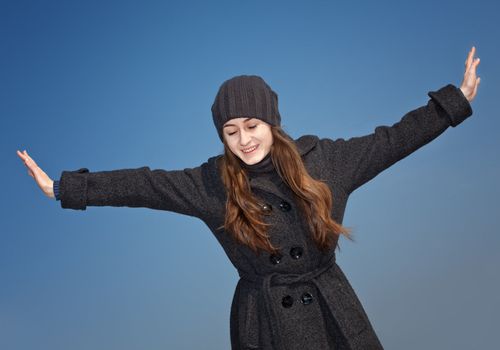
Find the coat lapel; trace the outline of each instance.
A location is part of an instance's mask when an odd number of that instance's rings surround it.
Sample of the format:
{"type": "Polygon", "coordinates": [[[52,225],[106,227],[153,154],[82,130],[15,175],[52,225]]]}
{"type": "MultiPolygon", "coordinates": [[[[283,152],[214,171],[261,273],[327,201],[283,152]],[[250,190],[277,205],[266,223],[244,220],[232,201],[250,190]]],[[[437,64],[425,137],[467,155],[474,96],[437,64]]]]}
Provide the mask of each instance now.
{"type": "Polygon", "coordinates": [[[279,180],[277,175],[272,181],[269,177],[256,177],[250,179],[250,186],[252,189],[252,191],[258,190],[266,192],[271,193],[281,198],[285,198],[284,194],[276,183],[278,182],[282,182],[280,178],[279,180]]]}

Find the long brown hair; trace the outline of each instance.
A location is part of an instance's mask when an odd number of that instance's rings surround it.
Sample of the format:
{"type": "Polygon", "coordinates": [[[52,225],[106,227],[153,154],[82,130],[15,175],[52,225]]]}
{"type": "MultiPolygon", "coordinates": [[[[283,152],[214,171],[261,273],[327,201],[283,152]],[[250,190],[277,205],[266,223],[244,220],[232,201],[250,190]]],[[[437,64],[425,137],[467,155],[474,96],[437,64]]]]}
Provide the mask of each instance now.
{"type": "MultiPolygon", "coordinates": [[[[329,188],[324,182],[312,178],[308,173],[304,165],[299,152],[292,138],[279,126],[270,125],[273,138],[273,143],[271,147],[271,159],[279,175],[294,193],[297,205],[307,219],[309,227],[313,235],[313,239],[320,250],[325,251],[331,248],[332,244],[337,244],[340,233],[352,240],[349,229],[336,222],[330,215],[333,204],[332,194],[329,188]]],[[[265,250],[272,254],[278,253],[279,249],[272,245],[267,234],[266,227],[270,225],[262,221],[262,215],[270,215],[264,211],[261,204],[251,191],[247,173],[241,166],[239,159],[229,148],[224,138],[224,154],[221,158],[221,174],[227,193],[225,224],[220,227],[233,234],[237,242],[248,245],[253,251],[265,250]]]]}

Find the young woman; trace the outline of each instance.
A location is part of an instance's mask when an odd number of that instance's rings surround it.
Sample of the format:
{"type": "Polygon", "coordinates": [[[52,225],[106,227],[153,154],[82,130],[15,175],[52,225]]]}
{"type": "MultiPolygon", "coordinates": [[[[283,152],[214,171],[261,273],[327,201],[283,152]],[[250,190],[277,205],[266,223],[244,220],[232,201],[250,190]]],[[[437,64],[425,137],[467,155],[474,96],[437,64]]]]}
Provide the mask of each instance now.
{"type": "Polygon", "coordinates": [[[430,98],[427,104],[404,115],[400,121],[391,126],[378,126],[372,134],[344,140],[305,135],[294,140],[281,129],[277,95],[260,76],[236,76],[224,82],[220,87],[212,107],[213,120],[219,136],[224,145],[224,153],[210,158],[200,166],[181,170],[151,170],[147,167],[109,171],[91,172],[86,168],[73,171],[63,171],[59,181],[52,181],[26,152],[18,154],[46,196],[60,200],[62,208],[85,210],[87,206],[144,207],[175,212],[196,217],[204,221],[221,245],[240,275],[233,298],[230,316],[231,345],[233,349],[383,349],[356,295],[339,266],[335,262],[335,251],[340,234],[349,238],[349,231],[341,225],[348,197],[356,189],[387,168],[437,137],[450,126],[455,127],[472,114],[470,102],[474,99],[480,80],[475,73],[480,59],[474,59],[474,46],[466,58],[464,79],[459,89],[450,84],[428,94],[430,98]]]}

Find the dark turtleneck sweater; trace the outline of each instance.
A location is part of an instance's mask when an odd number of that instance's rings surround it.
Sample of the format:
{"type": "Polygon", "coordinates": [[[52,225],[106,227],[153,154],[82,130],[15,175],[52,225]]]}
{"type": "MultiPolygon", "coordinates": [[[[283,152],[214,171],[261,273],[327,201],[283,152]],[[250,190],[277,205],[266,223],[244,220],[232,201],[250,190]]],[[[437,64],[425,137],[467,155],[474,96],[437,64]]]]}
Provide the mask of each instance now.
{"type": "Polygon", "coordinates": [[[260,161],[258,163],[252,164],[250,165],[245,163],[245,162],[238,158],[240,161],[241,167],[245,169],[249,172],[250,176],[254,176],[258,174],[270,173],[274,172],[275,168],[272,162],[271,156],[271,152],[269,151],[267,155],[260,161]]]}

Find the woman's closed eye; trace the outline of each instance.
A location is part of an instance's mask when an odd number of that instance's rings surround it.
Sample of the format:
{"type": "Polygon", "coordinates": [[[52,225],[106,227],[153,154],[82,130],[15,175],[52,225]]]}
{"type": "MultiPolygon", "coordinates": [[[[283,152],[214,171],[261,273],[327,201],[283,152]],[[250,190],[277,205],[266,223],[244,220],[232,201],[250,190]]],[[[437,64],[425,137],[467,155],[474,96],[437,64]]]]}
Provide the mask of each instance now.
{"type": "MultiPolygon", "coordinates": [[[[249,129],[253,129],[257,127],[257,125],[252,125],[254,126],[249,126],[249,129]]],[[[227,134],[230,136],[236,133],[236,130],[235,132],[229,133],[227,134]]]]}

